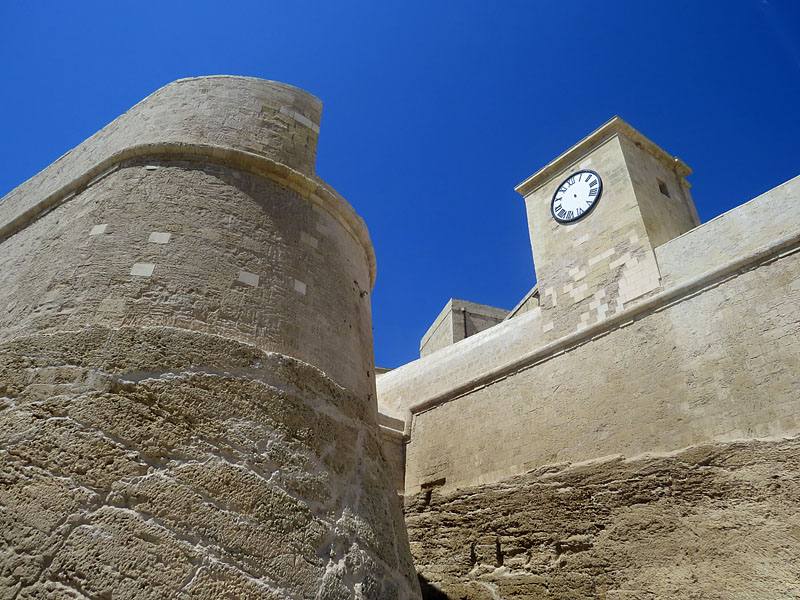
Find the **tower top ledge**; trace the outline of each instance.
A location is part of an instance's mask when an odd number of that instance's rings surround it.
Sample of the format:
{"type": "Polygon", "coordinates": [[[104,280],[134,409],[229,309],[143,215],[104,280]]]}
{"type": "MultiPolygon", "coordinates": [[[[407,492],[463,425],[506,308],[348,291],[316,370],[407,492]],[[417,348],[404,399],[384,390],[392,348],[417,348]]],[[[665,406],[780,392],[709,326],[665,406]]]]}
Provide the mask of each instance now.
{"type": "Polygon", "coordinates": [[[565,168],[581,159],[587,153],[601,143],[616,136],[624,136],[636,145],[670,167],[680,177],[685,177],[692,173],[691,168],[678,158],[672,156],[631,126],[617,115],[599,128],[563,153],[551,162],[515,187],[515,191],[524,196],[528,195],[565,168]]]}
{"type": "Polygon", "coordinates": [[[124,161],[133,157],[170,155],[226,164],[264,176],[293,189],[326,210],[359,242],[367,257],[372,285],[376,274],[375,256],[366,226],[350,204],[331,187],[316,175],[314,169],[322,103],[317,97],[292,85],[250,77],[215,75],[180,79],[159,88],[102,129],[31,178],[0,198],[0,240],[11,236],[54,208],[74,197],[75,193],[99,180],[124,161]]]}

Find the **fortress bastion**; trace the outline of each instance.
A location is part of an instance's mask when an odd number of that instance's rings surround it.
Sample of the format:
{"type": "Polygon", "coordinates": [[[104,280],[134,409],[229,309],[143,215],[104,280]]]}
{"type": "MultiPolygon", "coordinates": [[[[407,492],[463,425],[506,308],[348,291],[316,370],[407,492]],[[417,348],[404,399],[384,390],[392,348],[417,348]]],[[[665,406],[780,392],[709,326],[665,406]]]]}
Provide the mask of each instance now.
{"type": "Polygon", "coordinates": [[[375,259],[365,226],[346,201],[313,173],[322,104],[314,96],[288,85],[249,78],[221,76],[179,80],[160,89],[0,201],[0,598],[269,598],[274,599],[419,598],[419,589],[410,556],[400,505],[380,452],[376,408],[369,294],[375,277],[375,259]]]}

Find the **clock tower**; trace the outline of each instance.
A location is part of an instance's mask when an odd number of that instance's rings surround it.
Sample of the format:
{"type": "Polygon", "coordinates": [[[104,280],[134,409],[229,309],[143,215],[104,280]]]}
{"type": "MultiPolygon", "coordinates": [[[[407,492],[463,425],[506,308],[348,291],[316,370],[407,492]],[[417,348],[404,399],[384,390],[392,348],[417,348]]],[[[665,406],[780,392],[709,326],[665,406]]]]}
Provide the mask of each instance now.
{"type": "Polygon", "coordinates": [[[660,288],[660,275],[654,249],[698,225],[699,221],[685,178],[692,170],[679,159],[671,156],[617,116],[515,188],[525,199],[542,314],[543,331],[549,338],[556,338],[586,327],[624,309],[626,305],[657,293],[660,288]]]}

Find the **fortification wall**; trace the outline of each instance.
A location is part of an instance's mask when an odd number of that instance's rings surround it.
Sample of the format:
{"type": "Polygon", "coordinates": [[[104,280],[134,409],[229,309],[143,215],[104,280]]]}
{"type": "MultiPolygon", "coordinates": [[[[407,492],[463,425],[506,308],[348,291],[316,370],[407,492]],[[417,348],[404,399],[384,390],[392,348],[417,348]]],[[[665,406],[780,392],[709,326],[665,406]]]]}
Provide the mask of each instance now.
{"type": "Polygon", "coordinates": [[[800,523],[797,500],[800,489],[800,439],[722,443],[697,446],[669,456],[643,456],[633,460],[613,459],[578,465],[557,464],[495,483],[446,492],[434,489],[406,497],[406,516],[415,563],[425,582],[426,597],[441,600],[526,600],[530,599],[593,600],[779,599],[796,597],[800,591],[800,550],[796,536],[800,523]]]}
{"type": "Polygon", "coordinates": [[[666,452],[706,442],[797,434],[800,430],[798,396],[798,321],[795,308],[800,300],[800,279],[796,253],[800,218],[790,210],[784,213],[785,222],[777,228],[764,225],[754,249],[728,233],[729,223],[740,223],[772,205],[776,197],[788,204],[800,197],[799,178],[670,243],[661,256],[683,253],[685,258],[661,261],[663,282],[678,282],[611,318],[548,344],[537,343],[536,325],[542,320],[535,310],[386,374],[379,380],[380,409],[406,415],[408,440],[405,481],[406,493],[416,493],[427,483],[444,481],[444,490],[495,481],[552,463],[585,461],[620,453],[630,457],[646,452],[666,452]],[[717,246],[714,257],[736,257],[710,267],[706,255],[691,248],[717,246]],[[698,261],[692,272],[684,264],[698,261]],[[698,273],[694,278],[672,273],[698,273]]]}
{"type": "Polygon", "coordinates": [[[374,260],[365,227],[345,201],[312,174],[321,103],[292,86],[243,78],[215,77],[180,81],[163,88],[0,201],[6,238],[0,244],[0,520],[0,587],[16,598],[160,598],[416,598],[419,594],[394,483],[381,453],[374,389],[369,293],[374,279],[374,260]]]}
{"type": "Polygon", "coordinates": [[[800,593],[797,453],[800,449],[800,206],[800,177],[655,249],[661,280],[656,294],[626,306],[621,313],[547,344],[539,336],[542,316],[526,314],[380,377],[379,403],[407,416],[405,511],[413,557],[423,583],[423,597],[456,600],[551,598],[585,600],[732,598],[744,600],[793,597],[800,593]]]}
{"type": "Polygon", "coordinates": [[[700,276],[716,267],[757,252],[762,248],[796,236],[800,228],[800,175],[744,204],[715,218],[656,248],[655,252],[662,278],[662,286],[670,287],[700,276]]]}
{"type": "Polygon", "coordinates": [[[552,463],[585,461],[617,453],[629,457],[648,452],[667,452],[706,442],[800,434],[800,400],[796,394],[800,381],[800,322],[795,308],[800,304],[800,255],[794,254],[715,283],[699,293],[689,294],[651,312],[624,320],[611,329],[554,349],[526,367],[490,381],[451,400],[415,412],[407,450],[406,491],[413,494],[426,482],[446,479],[445,489],[495,481],[552,463]]]}
{"type": "Polygon", "coordinates": [[[532,347],[537,347],[541,338],[541,309],[536,308],[514,319],[507,321],[443,348],[432,354],[392,370],[379,378],[377,384],[380,411],[395,417],[404,419],[409,426],[411,421],[410,409],[417,404],[447,395],[488,371],[501,367],[523,355],[532,347]]]}

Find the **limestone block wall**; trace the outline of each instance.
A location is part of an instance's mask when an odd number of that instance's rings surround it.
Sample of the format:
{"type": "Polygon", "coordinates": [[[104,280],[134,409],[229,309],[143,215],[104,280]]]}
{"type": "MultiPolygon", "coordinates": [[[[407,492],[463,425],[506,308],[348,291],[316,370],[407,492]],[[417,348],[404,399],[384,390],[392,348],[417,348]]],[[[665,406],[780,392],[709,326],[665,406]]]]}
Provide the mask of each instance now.
{"type": "Polygon", "coordinates": [[[297,171],[308,176],[313,175],[322,104],[318,99],[292,86],[245,77],[216,76],[178,80],[158,90],[101,130],[3,198],[1,238],[18,226],[17,220],[27,218],[63,199],[65,187],[73,187],[102,173],[104,169],[126,156],[151,152],[167,147],[172,150],[205,148],[209,154],[213,148],[218,159],[232,155],[252,155],[281,166],[286,173],[297,171]]]}
{"type": "Polygon", "coordinates": [[[402,495],[405,488],[404,484],[405,466],[405,438],[404,434],[405,424],[404,420],[392,417],[383,413],[379,413],[378,417],[378,421],[380,425],[380,439],[384,457],[389,467],[397,492],[402,495]]]}
{"type": "Polygon", "coordinates": [[[690,186],[685,177],[689,174],[690,170],[677,159],[666,161],[652,152],[642,151],[645,146],[645,142],[639,142],[633,137],[622,136],[618,139],[624,156],[648,238],[653,247],[659,246],[699,225],[700,221],[690,193],[690,186]]]}
{"type": "Polygon", "coordinates": [[[312,174],[321,103],[292,86],[244,78],[213,77],[179,81],[164,87],[0,201],[0,427],[0,598],[222,598],[416,598],[419,593],[391,473],[383,459],[375,406],[369,294],[374,278],[374,258],[365,227],[346,202],[312,174]]]}
{"type": "Polygon", "coordinates": [[[381,377],[378,384],[380,406],[407,414],[405,510],[412,552],[427,599],[472,600],[551,598],[585,600],[724,598],[746,600],[796,597],[800,592],[797,503],[800,426],[800,221],[797,211],[800,177],[655,249],[663,287],[607,319],[551,342],[541,332],[542,308],[534,321],[530,312],[381,377]],[[508,346],[518,350],[515,358],[501,354],[508,346]]]}
{"type": "Polygon", "coordinates": [[[747,257],[765,246],[784,240],[790,241],[800,230],[800,175],[752,200],[656,248],[655,252],[664,285],[671,286],[699,277],[716,266],[747,257]]]}
{"type": "Polygon", "coordinates": [[[321,105],[316,98],[292,86],[249,78],[220,76],[180,80],[162,88],[2,199],[0,232],[10,233],[32,224],[7,241],[0,265],[0,303],[7,307],[3,318],[4,340],[29,330],[73,329],[85,323],[157,323],[213,331],[293,355],[319,366],[345,386],[369,391],[372,359],[369,296],[375,273],[374,255],[364,223],[338,194],[312,175],[321,105]],[[317,308],[332,302],[326,323],[316,323],[317,308]],[[294,331],[304,319],[315,331],[294,331]],[[188,290],[179,289],[181,277],[194,283],[188,290]],[[333,287],[347,281],[347,290],[333,287]]]}
{"type": "Polygon", "coordinates": [[[511,368],[426,408],[424,402],[413,408],[414,414],[407,451],[406,493],[416,493],[425,482],[445,480],[445,489],[495,481],[552,463],[584,461],[616,453],[631,457],[647,452],[667,452],[706,442],[800,434],[800,323],[796,309],[800,300],[800,266],[797,252],[741,273],[735,273],[696,293],[689,294],[580,340],[545,349],[524,367],[511,368]]]}
{"type": "Polygon", "coordinates": [[[296,191],[259,174],[237,169],[233,163],[210,164],[178,155],[157,155],[123,160],[111,172],[76,196],[5,241],[0,263],[0,340],[10,340],[25,333],[73,330],[89,325],[165,325],[217,334],[296,357],[318,367],[346,387],[365,395],[373,393],[370,300],[371,279],[364,249],[331,214],[296,191]]]}

